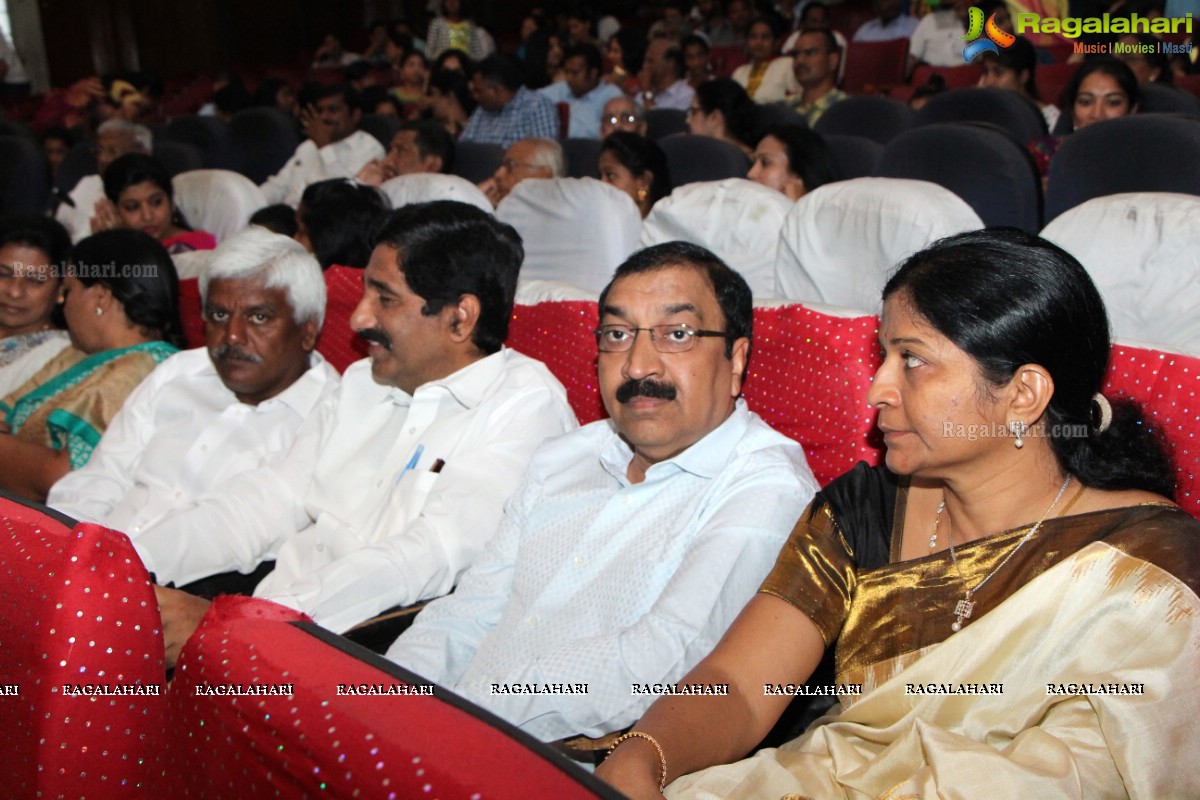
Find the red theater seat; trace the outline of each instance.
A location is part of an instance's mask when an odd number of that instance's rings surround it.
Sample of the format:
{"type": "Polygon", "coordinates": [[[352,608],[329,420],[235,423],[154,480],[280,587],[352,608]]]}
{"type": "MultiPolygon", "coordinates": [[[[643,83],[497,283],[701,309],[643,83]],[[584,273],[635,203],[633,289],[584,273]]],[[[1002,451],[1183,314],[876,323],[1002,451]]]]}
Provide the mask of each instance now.
{"type": "Polygon", "coordinates": [[[189,278],[179,281],[179,308],[186,348],[193,348],[204,346],[206,342],[202,306],[197,278],[189,278]]]}
{"type": "MultiPolygon", "coordinates": [[[[866,406],[866,392],[878,363],[877,322],[873,315],[844,317],[798,305],[763,308],[754,309],[755,342],[744,394],[751,408],[776,429],[802,443],[816,478],[823,484],[852,467],[859,459],[878,464],[882,443],[874,439],[874,414],[866,406]]],[[[582,425],[605,417],[596,379],[594,329],[597,323],[596,303],[585,301],[557,301],[516,307],[506,344],[544,362],[567,389],[570,401],[582,425]]]]}
{"type": "Polygon", "coordinates": [[[69,519],[0,497],[0,685],[17,687],[15,695],[0,697],[0,751],[6,767],[2,794],[7,797],[143,797],[151,779],[152,760],[163,728],[164,698],[142,694],[123,696],[70,696],[65,686],[158,687],[164,676],[163,645],[155,596],[147,574],[126,537],[97,525],[79,524],[73,530],[69,519]]]}
{"type": "Polygon", "coordinates": [[[317,349],[340,374],[352,363],[366,356],[366,342],[356,335],[350,327],[350,317],[361,299],[363,290],[363,269],[334,265],[324,272],[327,292],[326,314],[317,349]]]}
{"type": "Polygon", "coordinates": [[[600,397],[596,374],[596,344],[593,332],[598,324],[597,305],[590,301],[559,301],[515,306],[510,323],[507,346],[543,362],[566,388],[569,401],[581,426],[606,417],[600,397]]]}
{"type": "Polygon", "coordinates": [[[309,623],[285,624],[299,614],[259,599],[225,597],[217,600],[186,647],[168,696],[168,729],[176,740],[164,753],[163,769],[176,794],[198,797],[280,798],[333,797],[384,798],[438,797],[443,800],[619,797],[586,773],[502,721],[439,688],[435,696],[338,695],[338,685],[410,686],[426,682],[377,656],[309,623]],[[201,686],[291,683],[292,695],[241,697],[196,694],[201,686]]]}
{"type": "Polygon", "coordinates": [[[1200,445],[1196,438],[1200,428],[1200,358],[1168,352],[1120,344],[1115,344],[1113,350],[1105,393],[1109,398],[1126,397],[1137,400],[1170,444],[1177,474],[1176,502],[1194,516],[1200,518],[1200,445]]]}

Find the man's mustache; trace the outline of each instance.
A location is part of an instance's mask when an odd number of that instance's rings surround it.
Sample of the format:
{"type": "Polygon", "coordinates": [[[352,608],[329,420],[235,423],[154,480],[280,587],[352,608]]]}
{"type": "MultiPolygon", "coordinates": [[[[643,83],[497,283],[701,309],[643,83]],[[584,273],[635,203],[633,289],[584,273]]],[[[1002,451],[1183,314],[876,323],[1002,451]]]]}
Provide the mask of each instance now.
{"type": "Polygon", "coordinates": [[[250,353],[243,349],[239,346],[230,344],[223,344],[209,350],[210,354],[210,358],[214,361],[226,360],[233,361],[240,361],[248,363],[257,364],[262,363],[262,357],[250,353]]]}
{"type": "Polygon", "coordinates": [[[364,329],[356,331],[357,335],[364,340],[370,343],[378,344],[390,352],[392,349],[392,340],[390,336],[382,330],[375,328],[370,329],[364,329]]]}
{"type": "Polygon", "coordinates": [[[654,399],[675,400],[677,395],[676,387],[670,384],[654,381],[650,379],[631,379],[622,384],[618,389],[615,396],[619,403],[624,404],[639,396],[654,399]]]}

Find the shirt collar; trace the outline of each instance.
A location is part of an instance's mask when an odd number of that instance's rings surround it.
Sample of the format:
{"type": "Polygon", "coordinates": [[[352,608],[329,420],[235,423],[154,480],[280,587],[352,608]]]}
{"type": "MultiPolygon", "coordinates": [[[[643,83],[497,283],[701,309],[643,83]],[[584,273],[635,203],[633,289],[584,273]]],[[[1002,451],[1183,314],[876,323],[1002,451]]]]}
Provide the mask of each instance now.
{"type": "Polygon", "coordinates": [[[398,405],[409,406],[415,397],[438,391],[446,392],[463,407],[469,409],[477,407],[484,399],[490,387],[503,376],[507,365],[507,347],[501,350],[472,363],[443,378],[425,383],[418,387],[412,397],[397,387],[391,387],[388,392],[389,397],[398,405]]]}
{"type": "Polygon", "coordinates": [[[333,371],[321,354],[315,350],[310,353],[310,368],[288,387],[277,395],[259,404],[259,408],[269,408],[272,403],[282,403],[290,408],[303,418],[307,418],[322,397],[325,387],[334,376],[333,371]]]}
{"type": "MultiPolygon", "coordinates": [[[[740,398],[736,401],[734,410],[724,422],[697,442],[671,459],[652,465],[645,474],[650,479],[667,470],[687,472],[706,479],[713,479],[730,463],[733,451],[744,436],[750,421],[750,413],[744,400],[740,398]]],[[[627,469],[634,452],[613,428],[613,437],[600,453],[602,467],[623,483],[628,483],[627,469]]]]}

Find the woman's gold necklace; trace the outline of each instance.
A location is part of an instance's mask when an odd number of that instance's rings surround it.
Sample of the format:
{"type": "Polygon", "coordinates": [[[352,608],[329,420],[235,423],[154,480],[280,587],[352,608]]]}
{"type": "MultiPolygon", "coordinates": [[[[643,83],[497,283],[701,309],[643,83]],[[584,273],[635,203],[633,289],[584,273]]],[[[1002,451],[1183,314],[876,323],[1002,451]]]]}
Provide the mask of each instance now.
{"type": "MultiPolygon", "coordinates": [[[[1061,486],[1053,501],[1042,516],[1005,556],[997,566],[976,585],[965,590],[964,598],[956,604],[954,612],[956,619],[951,626],[953,632],[961,630],[963,620],[971,617],[975,603],[972,598],[991,578],[1001,570],[1023,545],[1033,537],[1060,501],[1072,480],[1072,476],[1068,475],[1061,486]]],[[[947,532],[950,556],[955,569],[962,579],[962,574],[959,568],[953,542],[951,517],[947,517],[947,532]]],[[[937,545],[937,530],[945,504],[944,498],[939,504],[931,530],[930,551],[937,545]]]]}

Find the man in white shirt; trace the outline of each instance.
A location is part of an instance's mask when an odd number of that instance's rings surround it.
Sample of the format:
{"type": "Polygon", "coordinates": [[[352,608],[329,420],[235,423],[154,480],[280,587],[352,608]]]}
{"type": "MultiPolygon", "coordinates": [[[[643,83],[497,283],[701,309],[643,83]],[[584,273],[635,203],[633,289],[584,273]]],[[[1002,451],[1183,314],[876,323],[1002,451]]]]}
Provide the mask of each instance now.
{"type": "Polygon", "coordinates": [[[853,42],[879,42],[910,38],[918,25],[918,20],[903,13],[901,0],[873,0],[872,6],[879,16],[861,25],[854,34],[853,42]]]}
{"type": "Polygon", "coordinates": [[[751,294],[743,278],[702,247],[675,241],[642,250],[624,263],[600,298],[598,372],[602,398],[611,417],[542,446],[508,505],[498,531],[452,595],[430,604],[387,653],[389,658],[479,704],[543,740],[608,734],[635,722],[655,698],[651,687],[677,681],[712,648],[769,572],[785,539],[818,487],[799,445],[771,429],[738,399],[751,350],[751,294]]]}
{"type": "Polygon", "coordinates": [[[919,21],[911,36],[907,68],[910,73],[921,63],[937,66],[960,66],[964,65],[963,52],[968,12],[972,4],[971,0],[952,0],[948,7],[942,7],[928,14],[919,21]]]}
{"type": "MultiPolygon", "coordinates": [[[[447,593],[485,544],[534,449],[543,441],[577,425],[562,387],[543,364],[504,347],[523,250],[515,230],[473,206],[445,201],[404,206],[386,218],[364,276],[364,296],[351,318],[352,327],[369,342],[369,357],[348,367],[338,394],[313,416],[285,457],[244,477],[229,491],[207,499],[163,528],[163,536],[193,536],[189,558],[215,573],[234,568],[246,571],[277,552],[276,569],[256,587],[255,594],[301,610],[329,629],[341,632],[388,609],[447,593]]],[[[159,588],[168,657],[172,661],[206,609],[208,603],[180,592],[159,588]]]]}
{"type": "Polygon", "coordinates": [[[569,109],[568,138],[579,138],[594,139],[600,138],[601,113],[606,103],[616,97],[624,96],[622,90],[613,84],[600,80],[602,60],[599,50],[592,44],[583,43],[570,46],[565,52],[563,58],[563,70],[565,79],[543,88],[540,93],[554,103],[566,103],[569,109]]]}
{"type": "Polygon", "coordinates": [[[480,183],[478,187],[496,207],[521,182],[527,179],[549,179],[566,177],[566,167],[565,156],[561,145],[554,139],[533,138],[519,140],[507,148],[503,160],[492,177],[480,183]]]}
{"type": "Polygon", "coordinates": [[[301,122],[309,138],[302,142],[284,167],[260,186],[268,203],[284,203],[294,207],[298,205],[304,190],[310,184],[329,178],[352,178],[370,161],[384,158],[384,147],[371,135],[358,129],[361,114],[355,94],[346,84],[319,86],[312,93],[302,92],[299,101],[302,109],[301,122]]]}
{"type": "MultiPolygon", "coordinates": [[[[335,392],[340,378],[314,349],[325,311],[325,282],[317,262],[294,240],[255,226],[221,244],[200,280],[206,326],[206,347],[179,353],[167,360],[138,386],[113,420],[88,464],[55,483],[46,504],[78,519],[103,524],[128,534],[149,570],[162,582],[185,584],[210,575],[209,569],[190,563],[188,536],[161,536],[160,529],[176,515],[221,492],[247,472],[288,452],[301,425],[335,392]]],[[[225,581],[223,589],[238,585],[225,581]]]]}
{"type": "Polygon", "coordinates": [[[152,150],[152,132],[145,126],[133,123],[121,118],[115,118],[104,122],[97,129],[96,158],[98,173],[81,178],[69,194],[68,199],[61,202],[55,214],[56,219],[66,227],[75,243],[93,234],[92,220],[97,214],[97,203],[108,202],[104,192],[102,176],[108,165],[121,156],[130,153],[150,154],[152,150]]]}

